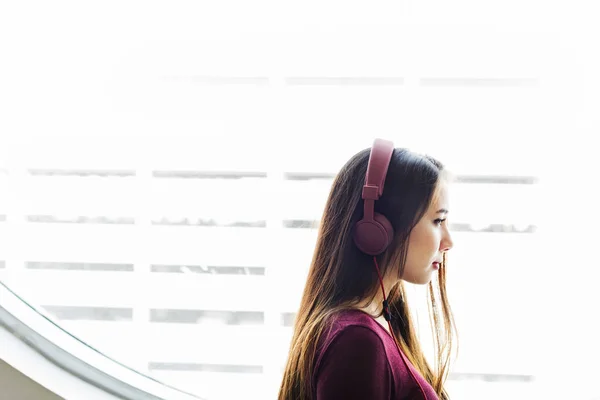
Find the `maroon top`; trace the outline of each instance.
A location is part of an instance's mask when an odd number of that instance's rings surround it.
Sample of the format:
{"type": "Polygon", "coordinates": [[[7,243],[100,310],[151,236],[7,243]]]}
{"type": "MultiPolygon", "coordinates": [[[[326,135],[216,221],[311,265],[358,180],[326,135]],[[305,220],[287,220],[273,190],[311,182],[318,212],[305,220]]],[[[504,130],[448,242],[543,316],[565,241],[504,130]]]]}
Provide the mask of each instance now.
{"type": "MultiPolygon", "coordinates": [[[[335,316],[330,332],[326,331],[320,340],[315,359],[315,377],[316,400],[329,400],[334,399],[355,400],[413,400],[424,399],[421,391],[406,366],[391,335],[374,318],[359,310],[346,310],[335,316]]],[[[426,394],[426,400],[439,400],[431,386],[406,359],[407,363],[426,394]]]]}

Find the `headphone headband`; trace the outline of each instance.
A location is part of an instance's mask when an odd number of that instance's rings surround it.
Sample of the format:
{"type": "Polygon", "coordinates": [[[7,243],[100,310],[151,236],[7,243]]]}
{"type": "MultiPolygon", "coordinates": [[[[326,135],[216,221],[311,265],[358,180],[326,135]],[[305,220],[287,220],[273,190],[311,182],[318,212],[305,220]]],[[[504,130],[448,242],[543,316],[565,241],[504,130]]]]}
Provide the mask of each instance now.
{"type": "Polygon", "coordinates": [[[383,193],[384,185],[389,165],[394,149],[393,142],[381,139],[375,139],[371,149],[364,185],[362,191],[362,197],[364,204],[364,213],[361,220],[357,222],[354,232],[354,241],[358,248],[363,252],[370,255],[376,255],[382,253],[389,245],[393,237],[393,229],[391,224],[386,217],[374,212],[374,203],[383,193]]]}
{"type": "Polygon", "coordinates": [[[369,163],[367,169],[365,183],[362,193],[362,199],[378,200],[383,193],[384,185],[387,172],[394,148],[393,144],[391,141],[380,139],[375,139],[370,154],[369,163]]]}

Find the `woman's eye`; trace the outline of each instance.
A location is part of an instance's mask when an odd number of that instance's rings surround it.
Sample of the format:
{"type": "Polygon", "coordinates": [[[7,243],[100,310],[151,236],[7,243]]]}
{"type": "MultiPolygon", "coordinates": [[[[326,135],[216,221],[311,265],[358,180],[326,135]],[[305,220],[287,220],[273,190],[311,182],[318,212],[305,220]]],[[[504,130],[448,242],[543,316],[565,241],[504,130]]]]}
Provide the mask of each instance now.
{"type": "Polygon", "coordinates": [[[438,225],[439,225],[443,222],[447,220],[445,219],[436,219],[434,222],[438,225]]]}

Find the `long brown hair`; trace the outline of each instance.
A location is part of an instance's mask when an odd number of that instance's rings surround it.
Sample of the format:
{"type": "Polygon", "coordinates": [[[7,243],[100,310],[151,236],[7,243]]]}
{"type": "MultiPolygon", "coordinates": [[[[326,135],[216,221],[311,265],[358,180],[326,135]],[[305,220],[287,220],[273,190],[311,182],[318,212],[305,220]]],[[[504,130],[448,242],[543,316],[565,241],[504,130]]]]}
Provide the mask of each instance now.
{"type": "MultiPolygon", "coordinates": [[[[279,400],[314,399],[313,375],[316,349],[320,338],[334,314],[357,304],[363,299],[375,297],[378,289],[378,280],[372,257],[360,252],[352,240],[352,230],[356,222],[362,217],[363,203],[361,196],[370,150],[365,149],[353,156],[341,169],[334,179],[320,224],[317,241],[300,305],[294,324],[294,331],[279,394],[279,400]]],[[[383,194],[375,204],[375,211],[383,214],[390,220],[395,232],[395,237],[386,251],[377,257],[383,277],[397,269],[400,278],[403,274],[408,246],[408,238],[412,230],[427,210],[435,192],[436,186],[441,179],[450,179],[440,162],[429,156],[414,153],[406,149],[396,148],[393,153],[386,177],[383,194]]],[[[431,384],[441,400],[449,399],[443,385],[447,377],[455,326],[445,287],[446,260],[445,256],[439,271],[435,286],[431,280],[428,285],[428,302],[436,352],[436,372],[430,367],[421,348],[409,310],[404,283],[400,280],[390,289],[389,299],[394,335],[405,355],[426,380],[431,384]]]]}

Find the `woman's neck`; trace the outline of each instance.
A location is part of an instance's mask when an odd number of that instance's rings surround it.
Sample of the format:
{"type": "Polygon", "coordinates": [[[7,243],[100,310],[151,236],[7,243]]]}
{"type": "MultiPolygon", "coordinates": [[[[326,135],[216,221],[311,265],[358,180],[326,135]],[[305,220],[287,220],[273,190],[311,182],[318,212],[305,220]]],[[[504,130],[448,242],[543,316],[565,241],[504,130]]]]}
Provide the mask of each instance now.
{"type": "MultiPolygon", "coordinates": [[[[378,322],[387,330],[389,330],[387,322],[382,314],[383,308],[383,302],[384,298],[380,283],[378,281],[377,286],[377,291],[372,299],[366,298],[358,302],[354,307],[370,315],[378,322]]],[[[384,279],[383,283],[386,297],[386,300],[389,296],[392,286],[397,282],[390,279],[384,279]]]]}
{"type": "Polygon", "coordinates": [[[387,331],[391,334],[389,327],[387,322],[382,314],[382,306],[380,302],[379,307],[376,302],[372,302],[371,304],[364,306],[357,305],[352,307],[363,312],[369,315],[387,331]]]}
{"type": "MultiPolygon", "coordinates": [[[[383,302],[384,298],[380,282],[378,280],[376,292],[372,298],[366,298],[359,301],[358,306],[362,309],[368,309],[372,311],[375,316],[381,313],[383,306],[383,302]]],[[[383,280],[383,288],[385,291],[385,299],[389,298],[389,296],[391,289],[399,280],[387,278],[383,280]]]]}

